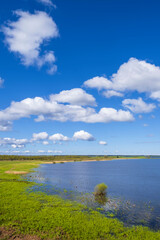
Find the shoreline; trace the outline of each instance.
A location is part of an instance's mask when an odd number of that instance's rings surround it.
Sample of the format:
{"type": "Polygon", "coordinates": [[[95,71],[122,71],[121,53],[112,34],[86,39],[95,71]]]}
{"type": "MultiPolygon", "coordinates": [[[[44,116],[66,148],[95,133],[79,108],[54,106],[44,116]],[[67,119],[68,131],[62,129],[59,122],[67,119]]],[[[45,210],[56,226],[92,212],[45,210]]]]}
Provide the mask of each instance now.
{"type": "Polygon", "coordinates": [[[151,159],[149,158],[135,158],[131,157],[133,158],[119,158],[105,159],[97,159],[99,160],[95,159],[91,159],[91,160],[88,159],[84,160],[86,159],[80,160],[58,160],[60,161],[56,160],[52,162],[51,161],[49,162],[45,162],[40,164],[49,164],[60,163],[75,162],[98,162],[105,161],[120,160],[129,160],[138,159],[136,160],[141,159],[151,159]]]}

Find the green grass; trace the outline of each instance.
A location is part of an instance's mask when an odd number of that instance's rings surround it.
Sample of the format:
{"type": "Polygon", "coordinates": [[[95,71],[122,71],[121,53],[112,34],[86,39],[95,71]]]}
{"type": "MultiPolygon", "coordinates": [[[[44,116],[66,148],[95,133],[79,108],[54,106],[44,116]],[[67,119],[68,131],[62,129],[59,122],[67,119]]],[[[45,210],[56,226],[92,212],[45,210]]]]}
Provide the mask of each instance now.
{"type": "Polygon", "coordinates": [[[60,239],[64,240],[71,239],[96,240],[100,239],[115,240],[133,240],[160,240],[160,232],[154,232],[145,227],[138,226],[129,228],[124,226],[121,222],[115,219],[110,219],[95,211],[91,210],[88,211],[86,207],[77,203],[66,200],[63,200],[59,197],[55,195],[50,196],[40,192],[36,193],[30,193],[25,191],[34,184],[23,180],[20,175],[7,174],[4,172],[8,170],[21,171],[31,171],[31,169],[37,167],[40,162],[4,161],[0,163],[0,225],[13,228],[18,233],[37,235],[44,239],[60,239]]]}

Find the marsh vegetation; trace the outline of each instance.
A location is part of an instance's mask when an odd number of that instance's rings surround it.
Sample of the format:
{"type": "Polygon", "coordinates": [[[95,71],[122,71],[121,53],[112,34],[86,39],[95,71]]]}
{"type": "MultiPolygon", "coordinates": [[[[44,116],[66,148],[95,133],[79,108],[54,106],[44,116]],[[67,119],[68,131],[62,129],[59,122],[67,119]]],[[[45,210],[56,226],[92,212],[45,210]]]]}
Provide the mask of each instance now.
{"type": "Polygon", "coordinates": [[[38,239],[87,239],[103,239],[112,240],[132,239],[137,240],[139,239],[156,240],[160,239],[160,232],[155,232],[141,226],[125,227],[123,223],[115,219],[105,217],[104,215],[96,211],[74,201],[64,200],[60,197],[56,195],[51,195],[40,192],[36,192],[28,191],[35,183],[25,180],[20,174],[4,173],[9,170],[30,172],[33,168],[37,167],[40,162],[36,161],[24,161],[26,162],[18,161],[4,161],[0,163],[0,223],[1,229],[8,229],[8,231],[14,230],[14,237],[21,235],[25,240],[25,236],[38,236],[38,239]]]}

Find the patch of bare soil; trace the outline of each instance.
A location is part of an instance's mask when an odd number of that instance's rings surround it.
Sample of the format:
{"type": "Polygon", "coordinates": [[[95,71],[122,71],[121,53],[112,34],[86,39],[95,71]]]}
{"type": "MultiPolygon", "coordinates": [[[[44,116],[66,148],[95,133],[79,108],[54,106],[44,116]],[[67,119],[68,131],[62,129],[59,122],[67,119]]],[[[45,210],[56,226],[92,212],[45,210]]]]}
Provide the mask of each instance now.
{"type": "Polygon", "coordinates": [[[0,227],[0,240],[40,240],[42,239],[37,236],[29,235],[16,234],[16,233],[13,229],[9,229],[2,227],[0,227]]]}
{"type": "MultiPolygon", "coordinates": [[[[0,227],[0,240],[40,240],[45,239],[34,235],[28,235],[30,234],[25,235],[21,234],[17,234],[17,232],[13,229],[12,228],[0,227]]],[[[51,239],[49,238],[44,238],[47,240],[71,240],[68,234],[59,227],[59,228],[56,229],[55,234],[56,236],[55,237],[51,239]]]]}
{"type": "Polygon", "coordinates": [[[11,174],[27,174],[29,172],[23,171],[7,171],[4,173],[11,174]]]}

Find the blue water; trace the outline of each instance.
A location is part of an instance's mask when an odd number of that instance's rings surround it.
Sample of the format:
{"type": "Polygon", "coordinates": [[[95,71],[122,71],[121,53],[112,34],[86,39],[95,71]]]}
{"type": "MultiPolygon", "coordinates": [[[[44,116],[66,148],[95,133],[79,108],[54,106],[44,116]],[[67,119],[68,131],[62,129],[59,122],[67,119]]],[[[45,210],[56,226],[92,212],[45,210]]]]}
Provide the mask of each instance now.
{"type": "Polygon", "coordinates": [[[127,221],[125,216],[129,216],[133,224],[136,218],[137,220],[141,210],[141,218],[139,223],[145,220],[145,225],[157,228],[160,228],[160,159],[135,159],[133,160],[116,160],[112,161],[80,162],[76,162],[60,164],[42,164],[31,176],[34,181],[45,183],[48,188],[63,189],[86,193],[92,193],[96,185],[103,182],[108,186],[107,195],[110,199],[117,199],[121,204],[119,208],[124,214],[119,213],[122,220],[127,221]],[[128,205],[126,209],[126,201],[128,205]]]}

